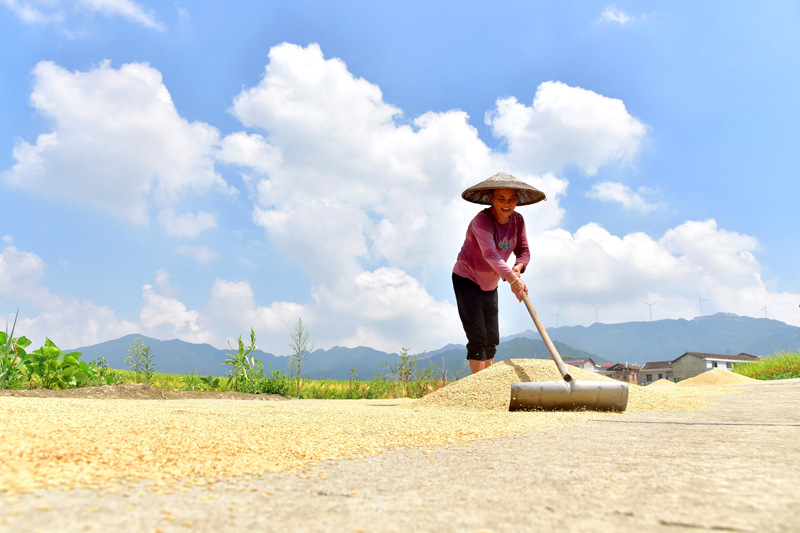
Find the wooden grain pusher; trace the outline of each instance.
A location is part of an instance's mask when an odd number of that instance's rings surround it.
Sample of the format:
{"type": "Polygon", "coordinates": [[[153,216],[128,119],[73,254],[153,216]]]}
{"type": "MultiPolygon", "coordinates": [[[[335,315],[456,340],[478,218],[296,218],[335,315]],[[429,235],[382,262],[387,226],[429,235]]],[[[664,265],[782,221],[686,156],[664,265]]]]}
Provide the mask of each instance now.
{"type": "Polygon", "coordinates": [[[539,318],[527,294],[523,293],[522,298],[550,354],[563,378],[563,381],[534,382],[511,383],[511,396],[509,411],[526,410],[573,410],[577,409],[615,411],[624,411],[627,405],[628,395],[628,384],[623,382],[574,381],[567,367],[564,363],[539,318]]]}

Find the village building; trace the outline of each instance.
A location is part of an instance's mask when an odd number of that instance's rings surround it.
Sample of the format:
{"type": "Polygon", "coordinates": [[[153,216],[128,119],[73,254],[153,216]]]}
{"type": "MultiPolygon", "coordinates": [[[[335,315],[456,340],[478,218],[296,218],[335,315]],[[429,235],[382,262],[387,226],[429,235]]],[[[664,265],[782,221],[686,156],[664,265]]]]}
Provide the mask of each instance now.
{"type": "Polygon", "coordinates": [[[585,358],[583,359],[572,359],[564,360],[565,363],[569,365],[581,368],[588,371],[594,372],[598,372],[598,365],[590,358],[585,358]]]}
{"type": "Polygon", "coordinates": [[[639,383],[639,374],[641,367],[626,363],[617,363],[615,364],[605,364],[600,367],[598,371],[601,374],[616,380],[631,383],[639,383]]]}
{"type": "Polygon", "coordinates": [[[717,368],[731,370],[734,363],[743,362],[750,362],[757,361],[760,357],[746,353],[734,354],[721,354],[697,352],[686,352],[674,360],[671,363],[673,379],[676,382],[694,377],[704,372],[717,368]]]}
{"type": "Polygon", "coordinates": [[[656,362],[647,362],[642,367],[639,374],[640,379],[639,384],[645,386],[662,379],[674,381],[672,373],[672,361],[658,361],[656,362]]]}
{"type": "Polygon", "coordinates": [[[722,354],[698,352],[687,352],[672,361],[661,361],[647,362],[641,367],[627,363],[606,363],[598,366],[591,358],[565,360],[566,364],[595,372],[616,380],[645,386],[662,379],[675,382],[691,378],[710,370],[717,368],[732,370],[734,363],[758,361],[761,357],[745,353],[735,354],[722,354]]]}

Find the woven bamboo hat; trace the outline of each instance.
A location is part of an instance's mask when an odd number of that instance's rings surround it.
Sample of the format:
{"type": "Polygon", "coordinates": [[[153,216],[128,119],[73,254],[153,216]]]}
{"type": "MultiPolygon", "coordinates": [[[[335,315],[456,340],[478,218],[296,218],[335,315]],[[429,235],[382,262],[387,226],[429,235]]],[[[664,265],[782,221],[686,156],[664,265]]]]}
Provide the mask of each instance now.
{"type": "Polygon", "coordinates": [[[546,199],[545,193],[509,174],[504,172],[500,172],[465,190],[462,194],[463,199],[473,203],[485,205],[491,205],[491,196],[494,189],[515,189],[517,192],[517,206],[521,206],[533,204],[546,199]]]}

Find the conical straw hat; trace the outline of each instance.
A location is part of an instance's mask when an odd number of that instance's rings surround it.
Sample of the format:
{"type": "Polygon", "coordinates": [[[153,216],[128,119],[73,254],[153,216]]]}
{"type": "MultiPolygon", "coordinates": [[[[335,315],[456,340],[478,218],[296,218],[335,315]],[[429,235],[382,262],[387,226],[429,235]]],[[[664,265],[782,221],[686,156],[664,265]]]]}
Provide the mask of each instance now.
{"type": "Polygon", "coordinates": [[[546,195],[541,191],[532,186],[505,172],[500,172],[465,190],[462,194],[463,199],[473,203],[485,205],[491,205],[491,195],[494,189],[515,189],[517,192],[517,205],[521,206],[533,204],[546,199],[546,195]]]}

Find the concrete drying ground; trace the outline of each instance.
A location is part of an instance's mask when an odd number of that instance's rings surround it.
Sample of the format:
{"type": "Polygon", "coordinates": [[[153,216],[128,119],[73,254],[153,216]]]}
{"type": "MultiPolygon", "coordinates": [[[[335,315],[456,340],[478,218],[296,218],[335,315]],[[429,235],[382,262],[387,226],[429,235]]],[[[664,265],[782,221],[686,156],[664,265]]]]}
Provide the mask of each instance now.
{"type": "Polygon", "coordinates": [[[477,532],[530,531],[711,531],[800,532],[800,379],[736,386],[741,393],[717,397],[718,405],[695,412],[623,414],[612,421],[594,421],[572,428],[532,434],[520,438],[481,441],[462,446],[393,452],[370,458],[329,463],[314,475],[267,475],[178,490],[153,491],[152,484],[140,483],[115,491],[48,489],[22,495],[0,495],[0,531],[125,531],[200,532],[253,531],[477,532]]]}

